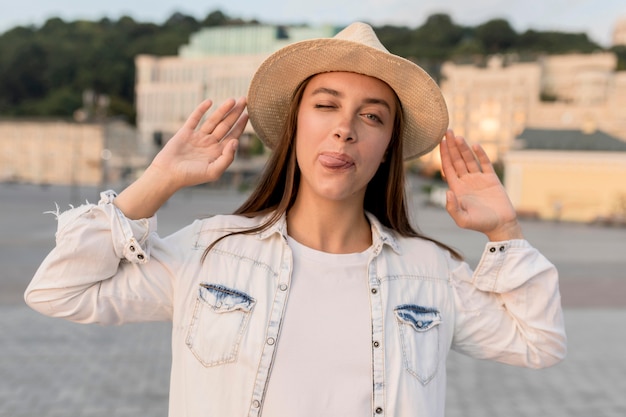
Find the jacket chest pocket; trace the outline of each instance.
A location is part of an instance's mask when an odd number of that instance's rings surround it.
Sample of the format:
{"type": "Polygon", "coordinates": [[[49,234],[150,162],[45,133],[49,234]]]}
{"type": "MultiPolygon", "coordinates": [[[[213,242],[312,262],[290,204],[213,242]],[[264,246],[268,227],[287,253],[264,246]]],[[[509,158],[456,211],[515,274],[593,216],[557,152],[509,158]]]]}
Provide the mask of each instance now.
{"type": "Polygon", "coordinates": [[[237,357],[240,342],[249,322],[250,316],[256,302],[253,298],[242,292],[219,285],[206,283],[201,283],[198,294],[191,323],[187,335],[186,344],[198,360],[206,367],[218,365],[235,361],[237,357]]]}
{"type": "Polygon", "coordinates": [[[404,366],[407,371],[425,385],[436,375],[439,364],[439,351],[440,339],[439,334],[440,314],[437,310],[417,305],[402,305],[395,308],[394,312],[398,326],[403,355],[404,366]]]}

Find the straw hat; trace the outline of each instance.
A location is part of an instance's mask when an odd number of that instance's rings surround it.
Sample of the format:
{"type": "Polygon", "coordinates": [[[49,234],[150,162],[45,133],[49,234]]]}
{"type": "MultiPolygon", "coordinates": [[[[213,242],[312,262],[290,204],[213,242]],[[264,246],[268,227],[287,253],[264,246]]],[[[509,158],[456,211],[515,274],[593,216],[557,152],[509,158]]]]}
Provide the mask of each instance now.
{"type": "Polygon", "coordinates": [[[410,61],[392,54],[382,45],[369,25],[357,22],[350,25],[332,38],[312,39],[291,44],[275,52],[262,63],[252,79],[248,94],[248,111],[251,124],[260,138],[270,149],[274,149],[281,136],[287,116],[290,101],[294,92],[301,82],[310,76],[320,73],[339,71],[353,72],[374,77],[386,82],[395,92],[399,98],[404,112],[404,127],[402,133],[404,160],[410,160],[431,151],[443,137],[448,126],[448,114],[445,102],[439,87],[423,69],[410,61]]]}

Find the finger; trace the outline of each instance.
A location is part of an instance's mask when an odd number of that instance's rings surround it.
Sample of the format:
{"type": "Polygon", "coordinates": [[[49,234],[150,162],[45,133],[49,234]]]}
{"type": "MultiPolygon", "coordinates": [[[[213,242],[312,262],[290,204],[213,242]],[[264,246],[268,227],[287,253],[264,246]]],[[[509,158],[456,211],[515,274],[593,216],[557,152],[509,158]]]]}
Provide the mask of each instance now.
{"type": "Polygon", "coordinates": [[[211,134],[215,128],[215,127],[232,108],[235,104],[235,99],[228,99],[219,105],[206,119],[200,126],[199,129],[202,132],[206,134],[211,134]]]}
{"type": "Polygon", "coordinates": [[[233,99],[229,99],[216,109],[214,113],[210,115],[200,129],[205,133],[211,135],[217,140],[221,140],[231,129],[245,109],[245,99],[241,99],[237,101],[233,99]]]}
{"type": "Polygon", "coordinates": [[[212,172],[210,176],[210,180],[213,180],[219,178],[233,161],[235,156],[236,150],[239,143],[237,139],[232,139],[226,142],[225,142],[222,148],[222,152],[210,165],[212,172]]]}
{"type": "Polygon", "coordinates": [[[453,191],[449,190],[446,193],[446,210],[455,222],[459,227],[463,222],[463,217],[465,214],[461,208],[455,195],[453,191]]]}
{"type": "Polygon", "coordinates": [[[216,127],[214,131],[214,135],[221,140],[222,138],[231,137],[239,137],[243,131],[247,122],[247,113],[244,117],[245,112],[246,100],[244,96],[236,102],[234,107],[230,111],[216,127]]]}
{"type": "Polygon", "coordinates": [[[451,161],[447,142],[448,142],[447,137],[444,137],[439,146],[440,149],[441,165],[444,177],[448,182],[452,181],[457,178],[457,176],[451,161]]]}
{"type": "Polygon", "coordinates": [[[441,161],[443,173],[445,177],[449,184],[454,182],[454,181],[458,180],[459,175],[453,161],[453,156],[451,150],[450,142],[454,140],[454,134],[450,129],[446,134],[440,144],[440,151],[441,161]]]}
{"type": "Polygon", "coordinates": [[[473,150],[480,164],[480,169],[485,173],[496,173],[491,162],[483,147],[478,144],[473,145],[473,150]]]}
{"type": "Polygon", "coordinates": [[[447,151],[452,169],[451,174],[457,177],[459,177],[467,173],[468,171],[462,155],[457,141],[457,137],[451,129],[446,132],[446,139],[447,151]]]}
{"type": "Polygon", "coordinates": [[[466,170],[470,173],[480,172],[481,169],[476,156],[464,138],[460,136],[455,136],[455,143],[459,151],[466,170]]]}
{"type": "Polygon", "coordinates": [[[239,117],[235,124],[225,137],[232,138],[239,138],[243,133],[247,124],[248,120],[248,113],[244,113],[239,116],[239,117]]]}
{"type": "Polygon", "coordinates": [[[212,105],[213,103],[209,98],[200,103],[194,110],[190,115],[186,121],[183,126],[188,129],[195,130],[206,113],[212,105]]]}

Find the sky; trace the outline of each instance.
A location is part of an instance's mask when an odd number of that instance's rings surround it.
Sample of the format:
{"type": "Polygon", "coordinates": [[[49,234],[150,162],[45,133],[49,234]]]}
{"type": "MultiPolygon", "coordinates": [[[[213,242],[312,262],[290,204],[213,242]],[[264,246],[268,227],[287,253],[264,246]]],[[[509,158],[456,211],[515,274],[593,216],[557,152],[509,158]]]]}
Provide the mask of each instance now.
{"type": "Polygon", "coordinates": [[[474,26],[495,18],[505,18],[519,33],[531,28],[537,30],[554,30],[566,32],[586,32],[591,39],[604,46],[609,46],[612,32],[618,19],[626,19],[626,0],[320,0],[314,1],[294,0],[290,1],[266,0],[210,0],[206,1],[190,0],[109,0],[92,2],[83,0],[22,0],[14,1],[2,0],[5,6],[0,6],[0,33],[17,26],[33,25],[40,26],[50,17],[59,17],[66,21],[82,19],[95,20],[105,17],[115,20],[125,15],[142,22],[162,23],[175,12],[181,12],[201,20],[210,12],[220,10],[230,17],[259,20],[264,23],[288,24],[295,23],[346,25],[354,21],[360,20],[376,25],[387,24],[418,27],[433,13],[448,13],[456,24],[474,26]]]}

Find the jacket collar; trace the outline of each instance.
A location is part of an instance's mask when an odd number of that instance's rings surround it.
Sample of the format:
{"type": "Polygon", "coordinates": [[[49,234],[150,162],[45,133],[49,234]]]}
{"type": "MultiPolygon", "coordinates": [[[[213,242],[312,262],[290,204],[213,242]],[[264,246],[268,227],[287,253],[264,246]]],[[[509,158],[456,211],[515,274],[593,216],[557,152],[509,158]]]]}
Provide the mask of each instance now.
{"type": "MultiPolygon", "coordinates": [[[[371,226],[372,234],[372,245],[376,255],[382,250],[383,245],[389,245],[396,253],[401,254],[401,249],[396,237],[392,231],[381,224],[373,214],[366,212],[366,215],[371,226]]],[[[286,215],[284,212],[280,219],[268,228],[258,234],[258,239],[262,240],[266,239],[275,234],[279,235],[286,240],[288,234],[287,231],[286,215]]],[[[258,224],[262,224],[270,218],[274,214],[272,213],[259,217],[258,224]]]]}

